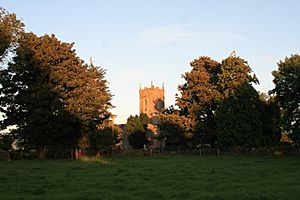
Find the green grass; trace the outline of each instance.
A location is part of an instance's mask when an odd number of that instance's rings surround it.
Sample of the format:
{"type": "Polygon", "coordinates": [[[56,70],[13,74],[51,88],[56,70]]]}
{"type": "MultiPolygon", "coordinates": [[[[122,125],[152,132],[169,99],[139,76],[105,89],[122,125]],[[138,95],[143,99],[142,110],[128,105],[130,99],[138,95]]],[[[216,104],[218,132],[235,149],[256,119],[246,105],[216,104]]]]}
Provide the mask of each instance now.
{"type": "Polygon", "coordinates": [[[61,199],[72,199],[76,200],[83,199],[115,199],[138,200],[149,199],[153,200],[164,199],[249,199],[290,199],[300,199],[300,157],[270,157],[224,156],[217,157],[213,156],[202,157],[196,156],[143,156],[131,157],[110,157],[99,159],[88,159],[80,161],[68,161],[64,160],[54,161],[0,161],[0,199],[6,200],[13,199],[27,200],[32,199],[50,200],[61,199]]]}

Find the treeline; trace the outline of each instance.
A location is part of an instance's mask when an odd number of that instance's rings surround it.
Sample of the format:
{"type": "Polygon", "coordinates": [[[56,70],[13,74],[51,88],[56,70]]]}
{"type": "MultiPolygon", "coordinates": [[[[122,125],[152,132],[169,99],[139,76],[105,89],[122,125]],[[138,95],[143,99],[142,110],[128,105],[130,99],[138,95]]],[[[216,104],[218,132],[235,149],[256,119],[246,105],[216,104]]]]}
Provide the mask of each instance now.
{"type": "MultiPolygon", "coordinates": [[[[176,104],[166,109],[156,117],[159,134],[155,139],[165,143],[167,149],[180,151],[206,149],[217,149],[225,151],[230,151],[247,152],[259,149],[263,149],[268,150],[272,148],[285,147],[299,148],[300,138],[300,56],[296,54],[286,58],[278,63],[278,69],[272,72],[274,79],[275,88],[269,91],[268,94],[258,92],[254,87],[259,81],[253,72],[247,61],[237,56],[233,53],[219,63],[211,58],[203,56],[194,60],[190,63],[192,70],[183,74],[184,84],[178,86],[179,94],[176,94],[176,104]]],[[[145,143],[151,147],[151,141],[152,137],[151,130],[147,130],[147,124],[151,121],[143,113],[139,116],[130,116],[127,120],[125,127],[125,131],[128,136],[129,141],[133,148],[142,148],[145,143]]]]}
{"type": "MultiPolygon", "coordinates": [[[[112,95],[109,90],[104,69],[89,63],[85,63],[76,53],[72,43],[61,42],[55,35],[38,36],[24,31],[24,23],[15,16],[0,7],[0,110],[3,115],[0,121],[0,130],[11,129],[8,133],[0,134],[0,149],[9,150],[12,145],[26,151],[38,152],[41,159],[45,158],[47,151],[56,156],[77,155],[82,152],[96,155],[103,151],[109,152],[114,145],[118,143],[120,130],[114,126],[110,119],[113,115],[110,111],[112,95]]],[[[252,85],[260,83],[246,60],[233,54],[220,62],[208,57],[200,57],[191,62],[191,70],[182,75],[185,82],[178,87],[179,93],[176,97],[176,104],[164,110],[156,119],[160,134],[157,140],[164,140],[167,148],[180,149],[218,148],[223,150],[240,149],[269,148],[279,143],[283,133],[287,136],[292,146],[299,147],[300,139],[300,56],[296,54],[286,58],[278,63],[278,69],[273,72],[275,88],[267,94],[259,93],[252,85]]],[[[141,148],[148,143],[151,136],[148,125],[151,120],[145,115],[129,116],[125,128],[130,144],[135,148],[141,148]]]]}
{"type": "Polygon", "coordinates": [[[111,103],[112,95],[109,90],[104,69],[93,65],[92,61],[88,64],[81,60],[76,53],[72,43],[61,42],[55,35],[38,36],[24,31],[24,24],[17,18],[15,14],[11,14],[2,8],[0,10],[0,110],[3,114],[1,121],[1,130],[11,129],[9,133],[1,136],[1,149],[9,149],[13,141],[17,148],[38,152],[41,159],[45,158],[46,151],[57,155],[68,152],[77,155],[76,150],[80,149],[87,150],[94,154],[99,153],[100,150],[106,149],[117,142],[117,130],[113,130],[109,121],[111,114],[109,110],[113,107],[111,103]]]}
{"type": "Polygon", "coordinates": [[[260,83],[245,59],[233,54],[220,63],[208,57],[200,57],[191,62],[191,71],[181,75],[186,82],[178,87],[179,93],[176,97],[176,105],[168,108],[160,115],[160,119],[158,124],[161,135],[161,137],[166,139],[166,144],[167,148],[182,149],[217,148],[227,151],[236,150],[249,150],[259,148],[269,148],[278,145],[283,134],[291,140],[288,140],[293,147],[299,147],[300,135],[300,56],[296,54],[286,58],[278,63],[278,70],[273,72],[275,88],[268,93],[270,94],[259,93],[252,85],[260,83]]]}

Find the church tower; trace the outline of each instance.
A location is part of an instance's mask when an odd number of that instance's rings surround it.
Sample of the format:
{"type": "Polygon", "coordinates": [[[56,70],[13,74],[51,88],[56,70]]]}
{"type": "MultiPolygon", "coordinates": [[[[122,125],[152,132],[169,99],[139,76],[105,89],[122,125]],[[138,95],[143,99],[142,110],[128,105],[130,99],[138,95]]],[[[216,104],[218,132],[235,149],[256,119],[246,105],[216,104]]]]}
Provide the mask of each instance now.
{"type": "Polygon", "coordinates": [[[164,86],[163,84],[161,89],[158,87],[154,87],[153,82],[151,82],[151,87],[149,88],[146,87],[142,89],[140,84],[140,91],[139,89],[140,99],[140,113],[144,113],[150,118],[154,117],[155,116],[163,109],[164,109],[164,100],[165,102],[164,95],[164,86]]]}

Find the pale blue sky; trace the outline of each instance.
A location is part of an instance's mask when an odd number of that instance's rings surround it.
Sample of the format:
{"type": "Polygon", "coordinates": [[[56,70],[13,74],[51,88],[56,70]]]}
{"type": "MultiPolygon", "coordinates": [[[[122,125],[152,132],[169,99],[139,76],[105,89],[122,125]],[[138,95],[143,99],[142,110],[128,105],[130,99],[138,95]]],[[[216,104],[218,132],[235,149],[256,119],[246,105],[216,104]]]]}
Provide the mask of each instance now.
{"type": "Polygon", "coordinates": [[[106,77],[110,83],[109,87],[114,96],[113,103],[116,107],[113,111],[118,116],[116,122],[125,124],[127,116],[139,113],[139,82],[144,86],[149,86],[152,79],[155,85],[161,86],[164,81],[166,92],[165,98],[167,106],[175,103],[175,93],[177,93],[177,86],[182,83],[181,74],[191,69],[189,65],[190,61],[205,54],[220,62],[229,55],[233,49],[238,55],[247,60],[260,81],[260,85],[255,87],[262,92],[273,88],[271,71],[277,68],[276,62],[294,53],[300,53],[300,1],[296,0],[242,0],[219,1],[183,0],[118,0],[81,0],[43,0],[0,0],[0,5],[9,11],[16,13],[18,17],[23,19],[27,31],[31,31],[39,35],[54,33],[60,40],[68,42],[75,42],[75,47],[79,56],[86,61],[92,56],[94,63],[106,69],[107,73],[106,77]]]}

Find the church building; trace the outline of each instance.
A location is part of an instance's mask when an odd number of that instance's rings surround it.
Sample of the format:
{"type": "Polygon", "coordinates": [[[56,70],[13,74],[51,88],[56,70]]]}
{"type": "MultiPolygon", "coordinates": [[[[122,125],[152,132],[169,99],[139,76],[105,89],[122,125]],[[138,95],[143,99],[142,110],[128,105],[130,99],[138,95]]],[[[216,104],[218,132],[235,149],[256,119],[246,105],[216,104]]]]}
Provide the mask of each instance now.
{"type": "Polygon", "coordinates": [[[159,132],[157,128],[157,117],[159,113],[163,110],[165,105],[164,89],[164,85],[163,83],[162,88],[156,87],[154,86],[152,82],[151,81],[151,86],[150,88],[146,87],[142,89],[140,84],[139,95],[140,93],[140,114],[144,113],[145,114],[150,118],[150,123],[149,123],[147,128],[149,135],[147,135],[149,141],[151,141],[150,144],[150,149],[155,149],[160,150],[165,147],[165,140],[158,140],[159,132]]]}
{"type": "Polygon", "coordinates": [[[151,83],[151,87],[149,88],[146,87],[142,89],[140,85],[139,95],[140,93],[140,113],[144,113],[151,119],[156,116],[157,116],[158,113],[164,109],[164,100],[165,102],[164,93],[164,85],[162,85],[162,88],[156,87],[154,86],[152,82],[151,83]]]}

